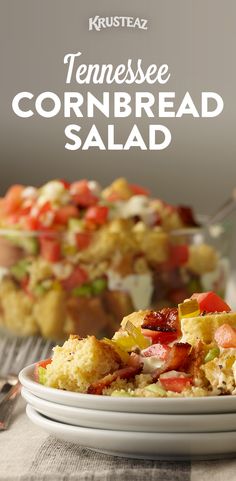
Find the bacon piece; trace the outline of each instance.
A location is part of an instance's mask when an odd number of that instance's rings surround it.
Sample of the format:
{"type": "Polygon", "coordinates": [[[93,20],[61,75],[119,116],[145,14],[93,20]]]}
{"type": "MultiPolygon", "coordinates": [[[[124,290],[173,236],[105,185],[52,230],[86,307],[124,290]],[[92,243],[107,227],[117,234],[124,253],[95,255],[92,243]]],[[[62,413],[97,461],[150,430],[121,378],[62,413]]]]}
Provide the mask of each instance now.
{"type": "Polygon", "coordinates": [[[206,354],[206,350],[202,341],[199,340],[195,345],[196,346],[192,347],[191,354],[189,355],[187,363],[185,367],[186,372],[187,372],[193,376],[193,378],[204,378],[204,376],[203,372],[200,368],[204,362],[204,359],[206,354]]]}
{"type": "Polygon", "coordinates": [[[152,375],[153,381],[155,381],[159,378],[160,374],[162,374],[168,371],[174,370],[178,370],[182,368],[187,364],[191,350],[192,348],[190,344],[186,343],[177,343],[172,346],[172,347],[165,362],[162,367],[157,369],[152,375]]]}
{"type": "Polygon", "coordinates": [[[195,220],[194,216],[193,211],[190,207],[186,206],[178,206],[177,209],[177,211],[181,219],[185,226],[189,226],[198,227],[201,225],[195,220]]]}
{"type": "Polygon", "coordinates": [[[101,395],[103,390],[111,385],[115,381],[119,378],[120,379],[129,379],[140,373],[142,371],[143,365],[140,360],[140,356],[134,353],[132,353],[131,357],[130,355],[129,365],[112,373],[107,375],[101,379],[92,383],[89,387],[87,391],[88,394],[92,394],[101,395]]]}
{"type": "Polygon", "coordinates": [[[143,329],[149,329],[155,331],[165,331],[163,332],[172,331],[178,331],[179,329],[178,308],[164,308],[159,311],[150,311],[145,317],[142,326],[143,329]]]}

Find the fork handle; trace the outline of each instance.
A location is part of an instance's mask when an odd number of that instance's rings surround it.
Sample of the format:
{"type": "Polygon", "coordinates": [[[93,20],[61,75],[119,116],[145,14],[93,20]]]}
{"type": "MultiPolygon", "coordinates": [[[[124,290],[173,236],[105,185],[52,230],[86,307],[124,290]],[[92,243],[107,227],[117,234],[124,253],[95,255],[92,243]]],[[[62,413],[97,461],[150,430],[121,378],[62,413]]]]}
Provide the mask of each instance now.
{"type": "Polygon", "coordinates": [[[15,406],[21,390],[21,385],[19,381],[18,381],[16,385],[11,388],[0,404],[0,430],[6,430],[8,427],[12,416],[13,410],[15,406]]]}

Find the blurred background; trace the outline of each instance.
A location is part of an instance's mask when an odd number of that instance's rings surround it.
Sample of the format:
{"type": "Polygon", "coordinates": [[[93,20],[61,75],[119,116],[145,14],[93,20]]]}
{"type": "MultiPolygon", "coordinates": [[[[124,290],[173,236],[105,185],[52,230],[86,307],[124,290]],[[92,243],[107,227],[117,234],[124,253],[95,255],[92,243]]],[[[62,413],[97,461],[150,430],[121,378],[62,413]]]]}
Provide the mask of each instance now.
{"type": "MultiPolygon", "coordinates": [[[[118,176],[125,176],[131,181],[146,185],[158,196],[172,203],[190,204],[200,213],[211,213],[227,197],[234,186],[236,178],[235,103],[236,66],[234,61],[236,33],[235,28],[236,3],[232,0],[225,2],[214,0],[201,0],[197,2],[186,0],[151,0],[147,2],[139,0],[129,0],[125,2],[102,0],[98,2],[77,0],[41,0],[1,1],[0,30],[1,70],[0,148],[1,162],[0,189],[2,194],[10,184],[19,183],[40,185],[48,179],[61,177],[70,180],[84,177],[97,179],[105,185],[118,176]],[[43,119],[36,115],[28,119],[19,118],[12,112],[11,101],[18,91],[30,91],[36,95],[46,90],[56,92],[60,97],[65,90],[78,90],[85,94],[87,89],[74,83],[69,88],[65,83],[67,69],[62,60],[67,52],[83,52],[82,60],[86,63],[125,63],[128,58],[143,58],[144,65],[168,63],[172,78],[161,90],[176,91],[176,103],[188,89],[198,107],[201,91],[216,91],[223,97],[225,106],[222,115],[212,119],[196,119],[186,116],[180,119],[161,119],[161,123],[168,126],[172,133],[172,144],[164,151],[142,151],[135,149],[128,151],[100,151],[96,149],[69,151],[64,148],[65,141],[64,128],[69,123],[79,123],[85,133],[93,121],[106,139],[106,125],[114,121],[99,114],[94,119],[63,119],[63,113],[52,119],[43,119]],[[149,29],[145,31],[130,29],[109,29],[98,32],[88,30],[88,18],[97,14],[101,16],[120,15],[138,16],[149,20],[149,29]]],[[[126,138],[135,120],[131,117],[115,121],[118,138],[126,138]]],[[[136,121],[143,133],[152,119],[143,118],[136,121]]],[[[111,88],[91,86],[90,91],[96,94],[111,88]]],[[[123,86],[123,90],[133,93],[137,86],[123,86]]],[[[158,88],[157,84],[146,89],[155,93],[158,88]]]]}

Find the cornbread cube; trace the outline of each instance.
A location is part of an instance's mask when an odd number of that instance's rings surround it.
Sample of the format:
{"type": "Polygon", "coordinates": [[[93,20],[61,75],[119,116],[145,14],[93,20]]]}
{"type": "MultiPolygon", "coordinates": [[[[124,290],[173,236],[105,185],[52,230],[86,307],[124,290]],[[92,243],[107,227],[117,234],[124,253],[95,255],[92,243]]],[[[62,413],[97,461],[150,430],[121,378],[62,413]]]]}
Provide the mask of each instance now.
{"type": "Polygon", "coordinates": [[[13,331],[19,335],[25,336],[37,334],[39,330],[33,311],[34,301],[26,294],[15,285],[12,281],[8,279],[4,279],[0,284],[0,310],[2,315],[0,315],[1,321],[3,325],[13,331]]]}
{"type": "Polygon", "coordinates": [[[218,255],[213,247],[205,244],[199,245],[193,245],[189,246],[189,257],[187,265],[188,269],[189,269],[195,273],[201,275],[207,272],[211,272],[217,267],[218,259],[218,255]]]}
{"type": "Polygon", "coordinates": [[[107,374],[115,371],[121,366],[122,362],[116,351],[106,342],[97,340],[94,336],[89,336],[84,339],[79,339],[79,337],[71,335],[62,347],[55,346],[52,363],[47,366],[46,371],[46,386],[67,390],[79,392],[86,392],[90,384],[98,380],[107,374]]]}
{"type": "Polygon", "coordinates": [[[200,340],[207,344],[211,343],[214,339],[214,333],[218,327],[225,323],[229,324],[233,327],[236,327],[236,313],[219,313],[200,316],[189,318],[185,318],[181,319],[181,329],[183,337],[184,342],[187,342],[193,345],[199,340],[200,340]]]}
{"type": "Polygon", "coordinates": [[[124,178],[117,178],[110,186],[103,190],[102,194],[104,198],[108,199],[110,195],[115,194],[122,199],[126,200],[132,197],[133,193],[129,186],[128,181],[124,178]]]}
{"type": "Polygon", "coordinates": [[[220,357],[214,359],[203,365],[201,369],[202,369],[213,390],[218,389],[223,393],[232,394],[235,388],[235,371],[236,349],[232,350],[228,349],[220,355],[220,357]],[[231,351],[235,351],[234,353],[231,351]]]}
{"type": "Polygon", "coordinates": [[[132,233],[132,221],[125,219],[116,219],[102,227],[94,234],[93,239],[89,247],[80,253],[78,257],[82,262],[87,263],[95,262],[97,264],[104,261],[113,259],[115,253],[119,252],[123,253],[132,252],[134,253],[138,251],[138,245],[132,233]]]}
{"type": "Polygon", "coordinates": [[[34,312],[34,316],[39,327],[42,335],[47,338],[60,339],[64,337],[63,328],[66,316],[66,312],[65,293],[59,290],[51,290],[35,303],[34,312]]]}
{"type": "Polygon", "coordinates": [[[139,250],[145,254],[146,258],[149,262],[160,263],[164,262],[168,259],[169,251],[169,241],[168,234],[158,227],[148,228],[145,224],[140,222],[134,227],[133,232],[135,238],[139,247],[139,250]]]}
{"type": "Polygon", "coordinates": [[[125,328],[127,322],[129,321],[134,325],[137,327],[139,327],[143,324],[145,316],[151,312],[150,310],[140,310],[130,314],[123,318],[121,325],[122,328],[125,328]]]}

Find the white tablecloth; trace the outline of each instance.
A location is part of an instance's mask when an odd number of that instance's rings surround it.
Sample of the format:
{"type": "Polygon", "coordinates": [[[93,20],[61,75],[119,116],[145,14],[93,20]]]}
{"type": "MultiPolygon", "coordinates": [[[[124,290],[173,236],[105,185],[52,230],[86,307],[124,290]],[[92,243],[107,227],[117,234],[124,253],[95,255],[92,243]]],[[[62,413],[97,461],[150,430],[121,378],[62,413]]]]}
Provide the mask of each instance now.
{"type": "Polygon", "coordinates": [[[75,445],[58,441],[31,423],[25,415],[25,401],[20,400],[16,408],[10,429],[0,433],[0,481],[117,481],[236,481],[236,459],[210,461],[180,462],[168,462],[133,460],[114,457],[96,453],[75,445]]]}

